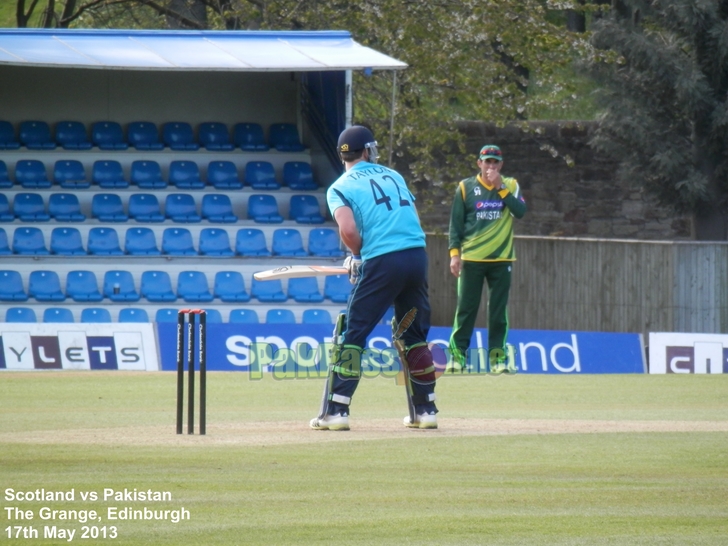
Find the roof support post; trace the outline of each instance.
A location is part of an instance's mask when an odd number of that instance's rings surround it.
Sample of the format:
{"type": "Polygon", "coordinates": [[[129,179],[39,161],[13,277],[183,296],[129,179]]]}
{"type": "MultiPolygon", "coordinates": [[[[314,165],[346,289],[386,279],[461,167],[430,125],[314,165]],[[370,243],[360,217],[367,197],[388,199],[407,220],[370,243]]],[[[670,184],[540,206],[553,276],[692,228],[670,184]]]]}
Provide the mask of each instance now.
{"type": "Polygon", "coordinates": [[[346,70],[345,73],[345,128],[352,126],[353,111],[352,88],[353,73],[352,70],[346,70]]]}
{"type": "Polygon", "coordinates": [[[394,123],[396,103],[397,75],[397,70],[392,70],[393,79],[392,90],[391,107],[389,139],[388,165],[391,169],[392,166],[393,149],[394,139],[394,123]]]}

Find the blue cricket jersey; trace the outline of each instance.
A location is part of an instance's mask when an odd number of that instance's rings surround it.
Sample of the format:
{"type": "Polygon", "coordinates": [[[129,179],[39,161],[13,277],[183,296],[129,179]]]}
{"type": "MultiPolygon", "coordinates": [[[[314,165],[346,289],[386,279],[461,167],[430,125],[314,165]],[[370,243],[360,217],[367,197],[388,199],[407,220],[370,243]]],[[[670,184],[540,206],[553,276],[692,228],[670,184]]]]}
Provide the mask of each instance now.
{"type": "Polygon", "coordinates": [[[426,246],[424,233],[421,227],[414,205],[415,199],[400,174],[384,166],[362,161],[356,164],[332,184],[327,191],[327,202],[332,216],[338,207],[347,206],[351,208],[363,243],[361,251],[362,260],[373,258],[387,253],[426,246]]]}

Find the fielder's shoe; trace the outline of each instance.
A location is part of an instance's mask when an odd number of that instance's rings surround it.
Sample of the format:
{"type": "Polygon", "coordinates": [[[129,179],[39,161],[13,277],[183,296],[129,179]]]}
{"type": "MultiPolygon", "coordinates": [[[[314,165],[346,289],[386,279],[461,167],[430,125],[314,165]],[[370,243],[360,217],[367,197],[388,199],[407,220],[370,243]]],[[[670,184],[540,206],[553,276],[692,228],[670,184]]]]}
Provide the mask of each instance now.
{"type": "Polygon", "coordinates": [[[510,374],[514,374],[518,373],[518,369],[515,364],[514,362],[509,359],[509,360],[506,366],[505,373],[510,374]]]}
{"type": "Polygon", "coordinates": [[[507,371],[505,359],[498,359],[490,362],[490,368],[489,373],[492,375],[499,375],[507,371]]]}
{"type": "Polygon", "coordinates": [[[323,418],[317,417],[310,420],[310,428],[317,430],[350,431],[348,414],[342,413],[338,413],[334,415],[327,415],[323,418]]]}
{"type": "Polygon", "coordinates": [[[406,427],[410,428],[429,429],[438,429],[436,413],[434,411],[425,413],[416,415],[416,419],[414,423],[411,421],[410,416],[405,416],[403,423],[406,427]]]}

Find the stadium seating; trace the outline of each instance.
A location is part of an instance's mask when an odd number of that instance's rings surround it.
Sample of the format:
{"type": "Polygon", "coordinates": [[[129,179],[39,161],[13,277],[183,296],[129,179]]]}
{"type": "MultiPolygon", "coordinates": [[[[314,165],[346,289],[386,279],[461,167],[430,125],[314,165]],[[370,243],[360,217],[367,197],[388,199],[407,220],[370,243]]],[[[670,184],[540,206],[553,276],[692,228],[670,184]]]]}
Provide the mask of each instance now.
{"type": "Polygon", "coordinates": [[[103,308],[84,308],[81,313],[81,323],[111,323],[112,321],[110,313],[107,309],[103,308]]]}
{"type": "Polygon", "coordinates": [[[298,152],[307,149],[300,141],[297,129],[295,125],[287,123],[277,123],[271,125],[269,129],[269,139],[270,145],[280,151],[298,152]]]}
{"type": "Polygon", "coordinates": [[[51,217],[46,211],[44,201],[40,194],[23,192],[16,194],[13,204],[13,214],[23,222],[33,223],[49,221],[51,217]]]}
{"type": "Polygon", "coordinates": [[[124,308],[119,311],[118,322],[123,323],[149,323],[149,318],[146,310],[142,308],[124,308]]]}
{"type": "Polygon", "coordinates": [[[20,141],[26,148],[34,150],[51,150],[56,148],[56,144],[51,135],[50,129],[47,123],[42,121],[25,121],[20,124],[20,141]]]}
{"type": "Polygon", "coordinates": [[[324,309],[307,309],[303,311],[302,320],[302,324],[324,324],[328,325],[333,324],[330,313],[324,309]]]}
{"type": "Polygon", "coordinates": [[[234,128],[234,145],[245,151],[268,151],[270,146],[266,143],[262,127],[256,123],[237,123],[234,128]]]}
{"type": "Polygon", "coordinates": [[[45,240],[42,232],[39,228],[33,227],[17,227],[14,233],[12,247],[14,254],[27,255],[48,255],[49,253],[45,245],[45,240]]]}
{"type": "Polygon", "coordinates": [[[261,230],[253,228],[244,228],[237,231],[235,250],[236,254],[243,256],[270,256],[273,254],[268,250],[264,233],[261,230]]]}
{"type": "Polygon", "coordinates": [[[20,160],[16,163],[15,170],[15,177],[16,183],[20,185],[24,188],[33,189],[43,189],[52,187],[52,182],[48,179],[45,166],[40,160],[20,160]]]}
{"type": "Polygon", "coordinates": [[[223,322],[222,316],[219,310],[212,308],[205,309],[206,315],[206,324],[212,324],[216,323],[218,324],[223,322]]]}
{"type": "Polygon", "coordinates": [[[98,288],[98,282],[96,276],[92,271],[84,270],[69,271],[66,277],[66,289],[65,293],[76,302],[96,302],[101,301],[103,297],[98,288]]]}
{"type": "Polygon", "coordinates": [[[281,187],[275,176],[275,172],[273,166],[270,162],[262,161],[251,161],[246,164],[245,171],[245,183],[256,190],[275,190],[281,187]]]}
{"type": "Polygon", "coordinates": [[[18,271],[8,270],[2,270],[0,273],[0,300],[5,301],[27,301],[28,295],[25,290],[22,277],[18,271]]]}
{"type": "Polygon", "coordinates": [[[128,126],[128,140],[130,144],[138,150],[162,150],[164,145],[159,138],[159,133],[156,125],[150,122],[139,121],[141,122],[131,122],[128,126]]]}
{"type": "Polygon", "coordinates": [[[11,211],[9,202],[5,194],[0,194],[0,222],[13,222],[15,219],[15,214],[11,211]]]}
{"type": "Polygon", "coordinates": [[[245,284],[242,274],[236,271],[218,271],[215,276],[213,292],[213,296],[224,302],[246,302],[250,300],[250,296],[245,289],[245,284]]]}
{"type": "Polygon", "coordinates": [[[87,150],[92,148],[92,144],[89,140],[87,135],[86,128],[83,123],[76,121],[61,121],[56,124],[55,131],[55,140],[57,144],[68,150],[87,150]]]}
{"type": "Polygon", "coordinates": [[[47,302],[57,302],[64,301],[66,297],[65,293],[62,291],[59,276],[55,271],[44,271],[34,271],[30,272],[28,280],[28,295],[38,301],[47,302]]]}
{"type": "Polygon", "coordinates": [[[292,278],[288,280],[288,296],[297,302],[302,303],[312,303],[321,302],[325,299],[320,292],[318,286],[318,280],[314,277],[304,277],[302,278],[292,278]]]}
{"type": "Polygon", "coordinates": [[[103,222],[124,222],[128,221],[128,216],[125,212],[121,198],[118,194],[106,193],[95,193],[92,199],[92,217],[103,222]]]}
{"type": "Polygon", "coordinates": [[[168,184],[162,177],[161,169],[159,165],[156,161],[140,160],[132,161],[130,180],[131,184],[135,185],[142,189],[162,189],[166,188],[168,184]]]}
{"type": "Polygon", "coordinates": [[[175,222],[184,223],[195,223],[200,222],[202,218],[197,211],[197,206],[193,197],[189,194],[176,193],[167,195],[165,201],[165,216],[175,222]]]}
{"type": "Polygon", "coordinates": [[[282,284],[280,280],[259,281],[254,278],[253,277],[251,287],[251,296],[257,299],[261,302],[282,302],[288,299],[282,288],[282,284]]]}
{"type": "Polygon", "coordinates": [[[230,241],[227,231],[221,229],[211,228],[205,228],[200,231],[199,240],[199,253],[203,255],[212,256],[233,256],[234,254],[230,246],[230,241]]]}
{"type": "Polygon", "coordinates": [[[234,223],[238,221],[238,217],[233,212],[232,204],[230,198],[224,194],[207,194],[202,197],[201,214],[202,218],[210,222],[221,223],[234,223]]]}
{"type": "Polygon", "coordinates": [[[129,183],[124,176],[122,166],[118,161],[112,160],[98,160],[94,162],[92,169],[92,183],[97,185],[105,189],[116,189],[129,187],[129,183]]]}
{"type": "Polygon", "coordinates": [[[144,227],[129,228],[126,232],[124,249],[127,254],[138,256],[151,256],[160,255],[161,253],[157,245],[155,234],[150,228],[144,227]]]}
{"type": "Polygon", "coordinates": [[[312,170],[310,164],[303,162],[285,162],[283,170],[283,181],[284,185],[295,191],[317,190],[318,186],[314,180],[312,170]]]}
{"type": "Polygon", "coordinates": [[[129,197],[128,206],[128,211],[129,217],[139,222],[148,223],[153,223],[164,222],[165,218],[161,211],[159,202],[157,197],[153,194],[139,193],[141,194],[133,194],[129,197]]]}
{"type": "Polygon", "coordinates": [[[170,308],[161,308],[163,309],[158,309],[155,315],[155,322],[162,323],[178,323],[178,310],[170,308]]]}
{"type": "Polygon", "coordinates": [[[218,122],[206,122],[200,124],[198,131],[200,144],[210,151],[231,151],[234,147],[230,139],[230,135],[226,125],[218,122]]]}
{"type": "Polygon", "coordinates": [[[232,309],[229,314],[229,323],[246,324],[255,324],[259,323],[259,319],[258,315],[256,311],[251,309],[232,309]]]}
{"type": "Polygon", "coordinates": [[[7,234],[3,228],[0,228],[0,255],[8,255],[12,254],[8,242],[7,234]]]}
{"type": "Polygon", "coordinates": [[[266,314],[266,323],[271,324],[289,324],[296,323],[294,312],[289,309],[269,309],[266,314]]]}
{"type": "Polygon", "coordinates": [[[330,228],[316,228],[309,231],[308,247],[308,251],[315,256],[326,257],[343,257],[345,253],[340,246],[339,236],[336,231],[330,228]]]}
{"type": "Polygon", "coordinates": [[[47,323],[72,323],[76,321],[71,310],[67,308],[55,307],[49,307],[44,310],[42,322],[47,323]]]}
{"type": "Polygon", "coordinates": [[[312,195],[293,195],[290,199],[290,211],[289,218],[299,223],[310,224],[319,224],[324,222],[325,220],[321,214],[318,199],[312,195]]]}
{"type": "Polygon", "coordinates": [[[182,151],[193,151],[199,149],[199,145],[195,141],[194,134],[191,125],[185,122],[170,122],[163,125],[163,140],[164,144],[173,150],[182,151]]]}
{"type": "Polygon", "coordinates": [[[195,162],[191,161],[187,161],[175,160],[170,163],[168,182],[172,185],[179,189],[204,189],[205,185],[200,176],[199,168],[195,162]]]}
{"type": "Polygon", "coordinates": [[[82,222],[87,218],[81,211],[79,200],[75,194],[71,193],[54,193],[50,195],[48,202],[48,210],[50,217],[60,222],[82,222]]]}
{"type": "Polygon", "coordinates": [[[328,276],[325,278],[324,289],[324,297],[327,298],[336,303],[347,303],[352,287],[347,275],[337,275],[333,276],[328,276]]]}
{"type": "Polygon", "coordinates": [[[136,289],[133,277],[129,271],[115,270],[110,270],[105,273],[103,282],[102,291],[104,297],[108,298],[115,302],[132,302],[139,301],[140,296],[136,289]]]}
{"type": "Polygon", "coordinates": [[[91,138],[94,145],[103,150],[124,150],[128,149],[128,144],[125,140],[122,128],[119,123],[110,121],[97,122],[92,125],[91,138]]]}
{"type": "Polygon", "coordinates": [[[75,228],[65,227],[59,227],[53,229],[51,233],[50,244],[50,250],[51,254],[71,256],[88,255],[87,251],[84,249],[81,234],[79,230],[75,228]]]}
{"type": "Polygon", "coordinates": [[[258,223],[283,223],[283,217],[279,214],[277,202],[273,196],[260,194],[254,194],[249,197],[247,209],[248,218],[253,220],[258,223]]]}
{"type": "Polygon", "coordinates": [[[188,302],[208,302],[213,300],[213,295],[209,291],[207,278],[204,272],[196,271],[181,271],[178,276],[177,295],[181,298],[188,302]]]}
{"type": "Polygon", "coordinates": [[[22,307],[11,307],[6,310],[5,318],[5,322],[12,323],[33,323],[37,322],[37,318],[35,312],[32,308],[22,307]]]}
{"type": "Polygon", "coordinates": [[[10,180],[6,163],[0,159],[0,188],[10,188],[13,186],[13,182],[10,180]]]}
{"type": "Polygon", "coordinates": [[[90,187],[91,183],[86,177],[85,169],[80,161],[76,160],[60,160],[55,163],[54,170],[54,182],[64,188],[71,189],[85,189],[90,187]]]}
{"type": "Polygon", "coordinates": [[[237,189],[241,189],[243,185],[239,178],[237,168],[233,162],[229,161],[213,161],[208,164],[207,177],[207,183],[220,190],[237,189]]]}
{"type": "Polygon", "coordinates": [[[273,234],[272,243],[272,252],[274,256],[301,257],[308,256],[308,252],[303,247],[302,237],[300,233],[297,229],[284,229],[276,229],[273,234]]]}
{"type": "Polygon", "coordinates": [[[141,277],[140,290],[141,296],[151,302],[171,302],[176,301],[177,297],[173,289],[170,276],[166,271],[144,271],[141,277]]]}
{"type": "Polygon", "coordinates": [[[20,142],[16,139],[14,127],[9,121],[0,121],[0,150],[12,150],[20,148],[20,142]]]}
{"type": "Polygon", "coordinates": [[[114,228],[96,227],[89,230],[87,241],[87,248],[90,254],[100,256],[108,256],[123,255],[124,253],[120,247],[118,235],[114,228]]]}
{"type": "Polygon", "coordinates": [[[162,253],[170,255],[184,256],[199,255],[194,246],[192,236],[190,230],[183,228],[168,228],[164,230],[162,237],[162,253]]]}

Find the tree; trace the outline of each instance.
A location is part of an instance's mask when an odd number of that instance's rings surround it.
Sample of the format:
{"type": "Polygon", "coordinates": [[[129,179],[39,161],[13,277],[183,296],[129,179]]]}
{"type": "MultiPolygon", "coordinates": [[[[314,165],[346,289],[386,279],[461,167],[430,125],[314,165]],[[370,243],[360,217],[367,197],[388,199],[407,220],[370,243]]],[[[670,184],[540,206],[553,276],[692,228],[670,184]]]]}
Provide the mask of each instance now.
{"type": "Polygon", "coordinates": [[[591,145],[621,161],[620,178],[635,186],[641,186],[678,212],[693,213],[695,237],[702,240],[725,240],[728,236],[728,49],[728,1],[690,0],[621,0],[622,7],[596,23],[593,42],[597,49],[589,67],[590,71],[602,84],[604,91],[601,96],[604,109],[591,145]]]}

